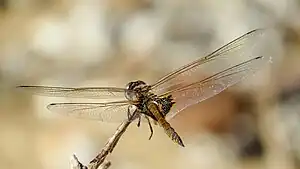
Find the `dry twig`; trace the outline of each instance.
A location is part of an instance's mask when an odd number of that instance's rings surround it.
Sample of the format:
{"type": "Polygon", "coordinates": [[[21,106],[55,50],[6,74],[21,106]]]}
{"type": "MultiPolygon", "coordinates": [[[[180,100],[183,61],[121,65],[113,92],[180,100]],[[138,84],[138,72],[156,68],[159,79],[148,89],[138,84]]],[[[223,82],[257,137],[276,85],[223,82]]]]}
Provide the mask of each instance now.
{"type": "Polygon", "coordinates": [[[132,121],[130,119],[132,118],[125,120],[117,129],[113,136],[109,139],[103,148],[96,157],[92,160],[90,162],[87,166],[85,166],[81,163],[80,163],[78,159],[74,154],[71,163],[71,168],[74,169],[105,169],[109,168],[111,164],[109,161],[105,161],[106,157],[112,152],[122,135],[126,130],[129,125],[132,121]]]}

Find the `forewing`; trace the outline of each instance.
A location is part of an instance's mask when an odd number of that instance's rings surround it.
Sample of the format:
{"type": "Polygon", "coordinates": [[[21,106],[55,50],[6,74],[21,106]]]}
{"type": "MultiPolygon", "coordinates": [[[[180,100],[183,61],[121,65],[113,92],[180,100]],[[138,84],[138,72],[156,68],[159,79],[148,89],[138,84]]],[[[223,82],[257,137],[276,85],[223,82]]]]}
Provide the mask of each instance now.
{"type": "Polygon", "coordinates": [[[50,111],[64,115],[82,119],[95,120],[97,120],[107,122],[121,122],[127,118],[128,107],[130,104],[126,101],[121,101],[123,102],[119,102],[97,103],[53,103],[47,106],[47,107],[50,111]]]}
{"type": "Polygon", "coordinates": [[[18,86],[17,88],[33,94],[44,96],[57,97],[67,97],[80,98],[101,99],[114,99],[123,100],[126,98],[125,97],[124,93],[126,89],[122,88],[106,87],[95,87],[75,88],[56,87],[42,86],[18,86]]]}
{"type": "Polygon", "coordinates": [[[263,56],[266,58],[263,60],[269,60],[271,57],[263,54],[264,50],[263,45],[267,44],[265,43],[267,38],[265,38],[268,31],[264,29],[258,29],[251,31],[232,41],[210,54],[205,57],[199,59],[176,70],[168,74],[156,82],[152,87],[151,91],[156,94],[160,94],[163,93],[170,88],[176,88],[184,85],[187,83],[194,83],[202,80],[210,76],[228,68],[243,62],[247,60],[252,59],[258,56],[263,56]]]}
{"type": "Polygon", "coordinates": [[[185,85],[179,88],[176,88],[165,93],[159,96],[161,97],[166,96],[171,94],[175,102],[174,106],[173,106],[168,114],[167,113],[166,119],[169,120],[175,116],[179,112],[191,105],[198,103],[211,97],[221,92],[225,89],[237,83],[247,77],[252,75],[266,62],[264,57],[257,57],[231,67],[213,75],[203,79],[201,81],[190,84],[185,85]]]}

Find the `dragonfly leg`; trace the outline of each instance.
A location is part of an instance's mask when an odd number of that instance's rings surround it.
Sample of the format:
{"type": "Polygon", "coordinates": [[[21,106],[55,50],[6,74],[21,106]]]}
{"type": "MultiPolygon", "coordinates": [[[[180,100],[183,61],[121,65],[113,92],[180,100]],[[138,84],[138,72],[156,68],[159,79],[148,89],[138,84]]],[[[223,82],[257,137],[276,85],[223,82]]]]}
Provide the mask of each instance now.
{"type": "Polygon", "coordinates": [[[139,122],[140,120],[140,116],[141,116],[137,109],[133,107],[129,106],[128,107],[127,116],[128,120],[132,122],[134,120],[137,118],[139,118],[139,122]]]}
{"type": "Polygon", "coordinates": [[[127,116],[128,120],[130,121],[134,120],[137,116],[138,115],[136,110],[131,110],[130,106],[128,107],[127,116]]]}
{"type": "Polygon", "coordinates": [[[132,116],[131,115],[130,111],[128,109],[127,116],[128,120],[130,120],[132,116]]]}
{"type": "Polygon", "coordinates": [[[150,131],[150,135],[149,140],[152,138],[153,134],[153,129],[150,121],[148,116],[145,116],[145,117],[147,120],[149,125],[150,131]]]}
{"type": "Polygon", "coordinates": [[[141,121],[141,116],[139,114],[138,119],[137,127],[140,127],[141,121]]]}

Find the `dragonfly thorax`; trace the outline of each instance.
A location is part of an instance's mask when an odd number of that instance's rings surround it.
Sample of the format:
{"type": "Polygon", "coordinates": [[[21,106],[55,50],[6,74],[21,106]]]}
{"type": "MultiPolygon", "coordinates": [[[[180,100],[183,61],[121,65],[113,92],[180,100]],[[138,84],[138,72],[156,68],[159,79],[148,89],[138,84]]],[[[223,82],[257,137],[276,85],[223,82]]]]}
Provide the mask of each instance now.
{"type": "Polygon", "coordinates": [[[126,89],[125,96],[128,100],[133,101],[137,101],[142,97],[149,92],[150,88],[151,87],[144,82],[140,80],[137,81],[130,82],[126,85],[126,89]]]}

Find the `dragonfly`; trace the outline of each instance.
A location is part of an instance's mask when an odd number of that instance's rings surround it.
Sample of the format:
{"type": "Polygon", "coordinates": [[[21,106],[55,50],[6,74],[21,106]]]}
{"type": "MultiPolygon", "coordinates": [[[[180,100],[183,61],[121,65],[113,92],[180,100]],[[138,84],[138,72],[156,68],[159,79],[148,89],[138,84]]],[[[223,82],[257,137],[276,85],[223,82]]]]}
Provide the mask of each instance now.
{"type": "Polygon", "coordinates": [[[152,124],[161,126],[170,139],[179,145],[184,147],[184,143],[179,135],[171,125],[169,121],[179,113],[190,106],[199,103],[220,93],[229,87],[248,77],[253,75],[265,65],[266,65],[272,56],[263,56],[254,52],[262,47],[258,44],[265,39],[266,29],[255,29],[238,37],[209,54],[174,70],[161,78],[154,83],[148,84],[141,80],[131,81],[124,87],[82,87],[78,88],[66,87],[44,86],[19,86],[17,87],[37,95],[56,97],[87,98],[94,99],[112,99],[112,101],[101,101],[94,103],[84,103],[80,102],[70,103],[50,103],[47,107],[50,111],[77,118],[95,120],[106,122],[119,122],[127,118],[133,121],[137,121],[138,128],[141,122],[148,123],[151,133],[149,139],[150,140],[153,134],[153,129],[152,124]]]}

